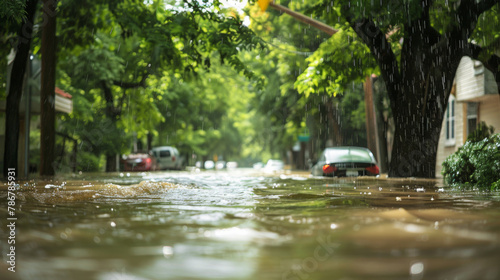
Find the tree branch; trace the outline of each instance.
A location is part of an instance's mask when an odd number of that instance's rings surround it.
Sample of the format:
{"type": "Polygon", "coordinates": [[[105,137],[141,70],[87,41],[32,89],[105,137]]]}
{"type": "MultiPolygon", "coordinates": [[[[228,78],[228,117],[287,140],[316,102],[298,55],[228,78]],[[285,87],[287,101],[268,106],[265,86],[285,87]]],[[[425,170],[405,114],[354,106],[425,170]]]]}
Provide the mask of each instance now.
{"type": "Polygon", "coordinates": [[[477,4],[478,10],[479,15],[483,13],[492,8],[495,4],[499,4],[498,0],[484,0],[477,4]]]}
{"type": "Polygon", "coordinates": [[[484,0],[477,3],[477,0],[462,0],[457,10],[457,18],[459,26],[458,28],[462,36],[462,39],[466,39],[469,38],[476,26],[479,16],[483,13],[490,9],[496,4],[498,4],[498,0],[484,0]]]}
{"type": "Polygon", "coordinates": [[[148,78],[149,74],[150,73],[146,73],[141,79],[141,81],[135,83],[131,82],[117,81],[112,81],[113,83],[113,85],[121,87],[123,89],[129,89],[141,87],[146,87],[146,79],[148,78]]]}
{"type": "Polygon", "coordinates": [[[114,102],[113,94],[111,89],[106,82],[107,81],[101,80],[101,84],[103,91],[104,98],[106,102],[106,115],[112,120],[116,120],[121,113],[121,112],[122,111],[115,107],[114,102]]]}

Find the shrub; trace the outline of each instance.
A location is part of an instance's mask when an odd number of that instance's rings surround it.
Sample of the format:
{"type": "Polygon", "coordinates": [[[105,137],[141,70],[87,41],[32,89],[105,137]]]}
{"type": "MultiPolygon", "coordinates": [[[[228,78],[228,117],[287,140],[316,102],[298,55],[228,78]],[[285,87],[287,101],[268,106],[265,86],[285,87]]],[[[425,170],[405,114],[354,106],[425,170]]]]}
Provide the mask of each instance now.
{"type": "Polygon", "coordinates": [[[80,152],[77,157],[77,171],[93,172],[98,171],[101,169],[100,158],[97,156],[91,153],[85,152],[80,152]]]}
{"type": "MultiPolygon", "coordinates": [[[[500,134],[494,134],[479,141],[478,136],[486,130],[475,134],[456,152],[448,157],[443,163],[442,173],[446,181],[449,185],[476,187],[484,189],[500,189],[500,134]]],[[[484,126],[480,126],[479,129],[484,129],[484,126]]]]}

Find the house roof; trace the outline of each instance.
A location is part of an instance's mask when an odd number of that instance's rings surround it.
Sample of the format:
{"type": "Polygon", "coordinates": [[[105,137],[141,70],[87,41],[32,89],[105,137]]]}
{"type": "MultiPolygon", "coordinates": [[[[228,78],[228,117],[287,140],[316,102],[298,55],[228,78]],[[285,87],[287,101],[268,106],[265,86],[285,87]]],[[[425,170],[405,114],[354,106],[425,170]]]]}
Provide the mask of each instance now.
{"type": "Polygon", "coordinates": [[[64,97],[70,99],[72,98],[72,95],[68,93],[67,93],[59,88],[57,87],[55,87],[55,92],[56,94],[62,96],[60,97],[64,97]]]}

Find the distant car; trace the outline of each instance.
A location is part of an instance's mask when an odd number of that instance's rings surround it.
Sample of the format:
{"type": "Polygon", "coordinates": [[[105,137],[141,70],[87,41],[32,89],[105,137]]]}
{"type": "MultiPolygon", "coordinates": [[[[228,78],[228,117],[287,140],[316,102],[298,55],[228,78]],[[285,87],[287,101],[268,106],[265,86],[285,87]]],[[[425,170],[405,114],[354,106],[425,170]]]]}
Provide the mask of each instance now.
{"type": "Polygon", "coordinates": [[[335,176],[339,177],[350,176],[377,176],[380,172],[375,159],[372,153],[369,149],[360,147],[334,147],[330,148],[326,148],[322,153],[317,163],[312,168],[311,174],[317,176],[335,176]]]}
{"type": "Polygon", "coordinates": [[[123,171],[152,171],[156,170],[156,160],[151,154],[143,153],[136,153],[132,154],[123,156],[121,160],[121,164],[123,165],[123,171]]]}
{"type": "Polygon", "coordinates": [[[206,161],[205,160],[204,167],[206,169],[214,169],[215,165],[214,161],[210,160],[206,161]]]}
{"type": "Polygon", "coordinates": [[[229,162],[227,162],[226,167],[228,169],[234,169],[238,167],[238,166],[237,162],[231,161],[229,162]]]}
{"type": "Polygon", "coordinates": [[[257,169],[257,170],[262,168],[264,167],[264,163],[260,162],[255,163],[253,165],[253,169],[257,169]]]}
{"type": "Polygon", "coordinates": [[[179,170],[183,168],[184,166],[183,160],[180,156],[179,151],[175,147],[167,146],[163,146],[159,147],[156,147],[151,150],[152,155],[155,157],[157,164],[157,169],[174,169],[179,170]]]}
{"type": "Polygon", "coordinates": [[[273,172],[280,171],[284,169],[284,162],[281,160],[269,159],[264,168],[264,171],[269,172],[273,172]]]}
{"type": "Polygon", "coordinates": [[[226,168],[226,162],[224,161],[217,161],[215,164],[215,168],[218,170],[226,168]]]}

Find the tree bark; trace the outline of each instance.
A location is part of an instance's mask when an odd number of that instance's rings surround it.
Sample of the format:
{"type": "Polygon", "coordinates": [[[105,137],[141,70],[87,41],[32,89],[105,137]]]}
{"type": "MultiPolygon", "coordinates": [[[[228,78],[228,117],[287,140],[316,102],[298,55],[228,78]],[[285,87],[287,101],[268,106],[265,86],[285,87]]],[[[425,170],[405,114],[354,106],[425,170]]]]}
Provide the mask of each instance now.
{"type": "Polygon", "coordinates": [[[42,59],[41,68],[41,90],[40,94],[41,102],[41,131],[40,164],[40,175],[45,176],[53,176],[55,173],[55,97],[56,51],[56,11],[57,1],[51,0],[43,0],[43,27],[41,45],[42,59]]]}
{"type": "Polygon", "coordinates": [[[26,2],[26,21],[24,21],[18,33],[18,41],[14,47],[16,52],[11,73],[10,82],[6,104],[6,117],[5,140],[4,159],[3,174],[6,178],[9,167],[17,170],[18,164],[18,147],[20,122],[19,115],[19,107],[23,89],[23,81],[25,74],[29,55],[32,36],[34,19],[38,0],[31,0],[26,2]]]}

